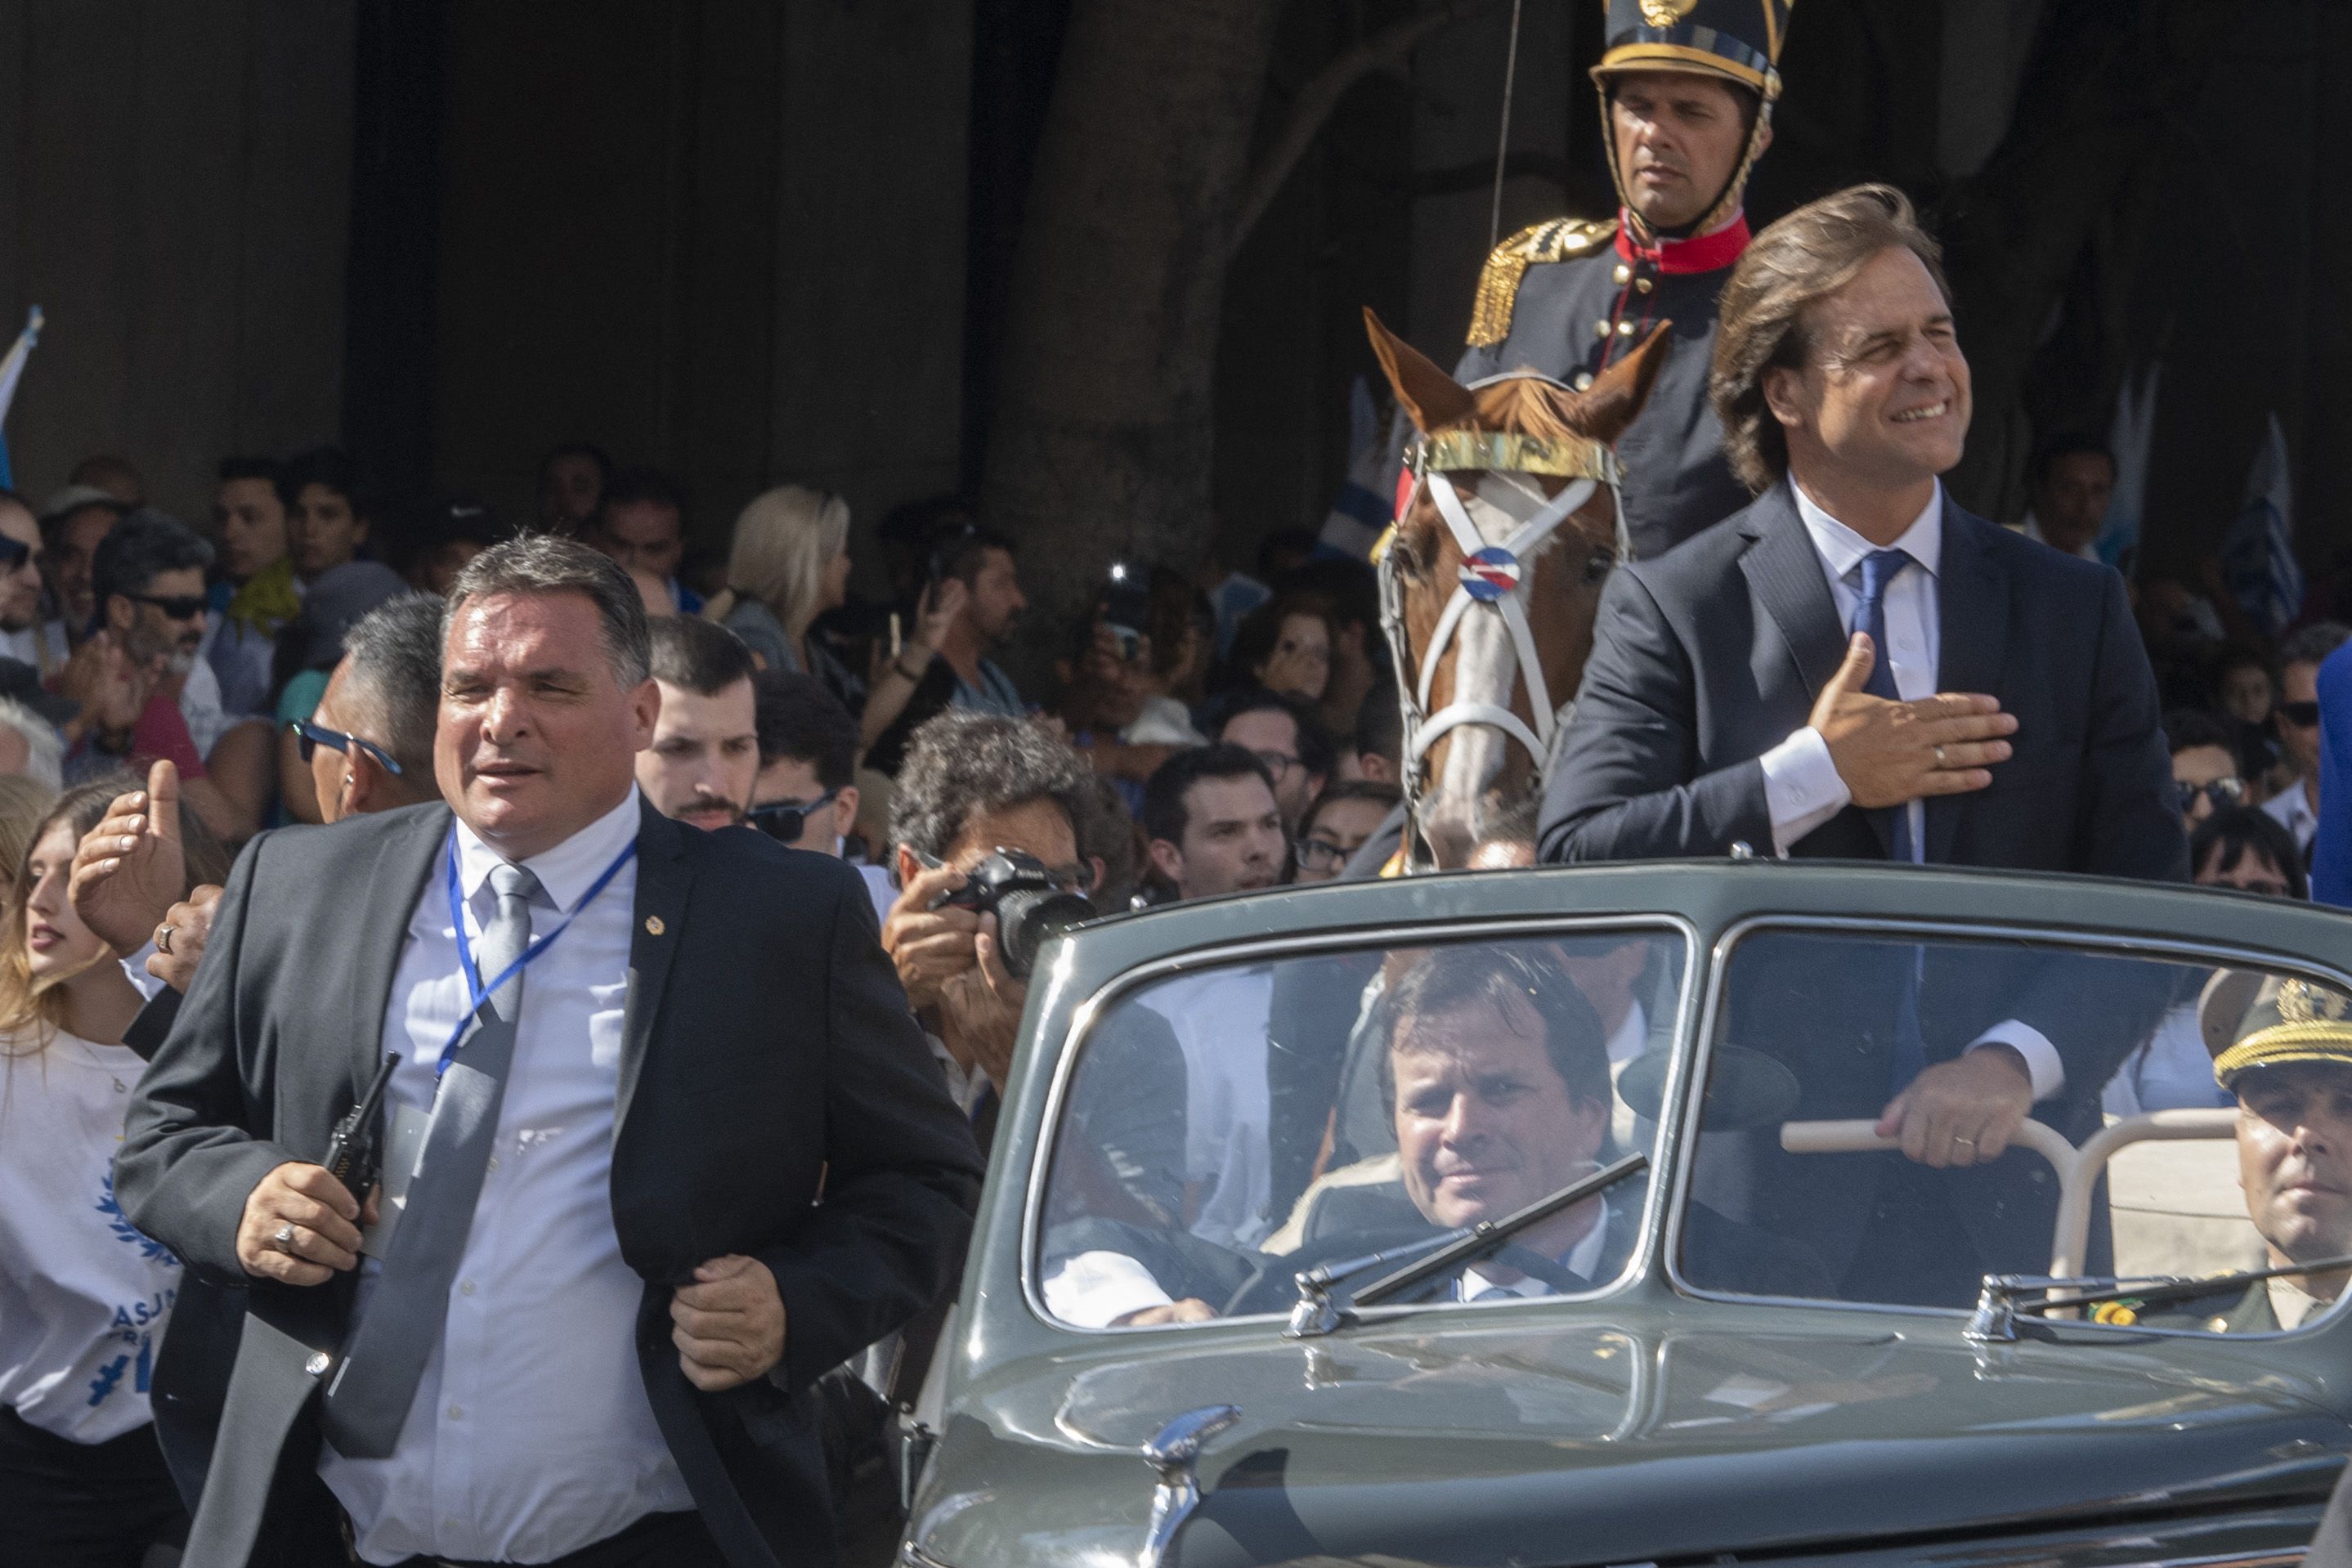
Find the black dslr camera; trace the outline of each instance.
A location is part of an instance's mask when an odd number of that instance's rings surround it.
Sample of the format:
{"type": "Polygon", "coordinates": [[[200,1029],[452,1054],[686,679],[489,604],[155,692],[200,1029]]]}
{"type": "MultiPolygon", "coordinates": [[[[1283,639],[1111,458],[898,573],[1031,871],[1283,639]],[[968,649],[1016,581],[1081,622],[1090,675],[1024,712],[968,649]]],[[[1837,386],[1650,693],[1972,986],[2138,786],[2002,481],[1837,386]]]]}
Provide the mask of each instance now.
{"type": "Polygon", "coordinates": [[[1044,942],[1072,925],[1092,918],[1098,912],[1084,894],[1060,887],[1042,861],[1024,851],[1001,847],[967,871],[965,887],[943,897],[937,907],[951,906],[997,915],[999,948],[1007,969],[1016,979],[1027,979],[1044,942]]]}

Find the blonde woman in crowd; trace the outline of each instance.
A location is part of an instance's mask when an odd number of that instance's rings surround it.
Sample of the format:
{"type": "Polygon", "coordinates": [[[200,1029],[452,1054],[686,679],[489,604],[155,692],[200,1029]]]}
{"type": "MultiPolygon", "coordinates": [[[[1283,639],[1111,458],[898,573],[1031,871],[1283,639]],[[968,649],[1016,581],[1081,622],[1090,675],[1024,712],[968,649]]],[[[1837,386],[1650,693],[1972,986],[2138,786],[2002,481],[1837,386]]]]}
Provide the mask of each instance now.
{"type": "MultiPolygon", "coordinates": [[[[110,1170],[131,1092],[144,1064],[120,1041],[144,1001],[114,952],[75,915],[67,892],[78,842],[138,780],[118,775],[79,785],[35,815],[16,858],[0,931],[0,1517],[11,1560],[65,1564],[137,1563],[152,1545],[175,1543],[186,1521],[154,1435],[148,1394],[154,1359],[180,1282],[179,1260],[129,1225],[115,1202],[110,1170]]],[[[226,860],[207,832],[193,825],[184,840],[191,879],[222,879],[226,860]]]]}
{"type": "Polygon", "coordinates": [[[738,518],[727,573],[727,588],[706,606],[704,615],[732,631],[772,670],[800,671],[814,677],[853,714],[863,710],[866,688],[809,628],[818,616],[844,604],[852,563],[845,549],[851,513],[842,498],[795,484],[769,489],[751,501],[738,518]]]}

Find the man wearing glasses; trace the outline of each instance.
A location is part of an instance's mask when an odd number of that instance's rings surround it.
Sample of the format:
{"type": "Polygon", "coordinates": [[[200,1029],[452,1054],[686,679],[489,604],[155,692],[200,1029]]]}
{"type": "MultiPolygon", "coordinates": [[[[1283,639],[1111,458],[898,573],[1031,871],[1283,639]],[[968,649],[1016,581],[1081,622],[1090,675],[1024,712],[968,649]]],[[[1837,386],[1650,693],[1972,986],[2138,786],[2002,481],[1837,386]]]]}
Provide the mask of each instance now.
{"type": "Polygon", "coordinates": [[[43,626],[40,616],[43,581],[40,569],[41,538],[37,521],[30,508],[13,491],[0,489],[0,652],[47,671],[61,667],[68,655],[61,623],[43,626]]]}
{"type": "Polygon", "coordinates": [[[656,811],[690,826],[711,831],[742,823],[751,805],[760,761],[752,679],[756,668],[749,650],[730,631],[698,617],[672,616],[651,619],[652,672],[660,694],[660,710],[651,746],[635,755],[637,783],[656,811]]]}
{"type": "Polygon", "coordinates": [[[1229,705],[1215,738],[1219,742],[1238,746],[1255,754],[1271,779],[1286,832],[1296,836],[1310,805],[1318,797],[1333,766],[1333,747],[1312,706],[1297,696],[1261,689],[1245,694],[1229,705]]]}
{"type": "MultiPolygon", "coordinates": [[[[760,764],[747,825],[788,846],[830,856],[843,856],[861,800],[854,780],[858,725],[820,680],[797,671],[767,670],[753,678],[760,764]]],[[[857,863],[879,917],[886,918],[898,895],[884,865],[857,863]]]]}
{"type": "Polygon", "coordinates": [[[345,650],[310,718],[292,721],[304,761],[310,769],[323,823],[438,798],[432,765],[432,744],[438,697],[442,602],[426,595],[413,595],[391,600],[360,619],[345,636],[345,650]]]}
{"type": "Polygon", "coordinates": [[[2308,852],[2319,822],[2321,730],[2317,682],[2319,669],[2331,655],[2352,639],[2352,629],[2337,622],[2323,621],[2306,626],[2287,637],[2282,648],[2281,687],[2283,697],[2277,710],[2281,750],[2298,775],[2295,781],[2262,807],[2294,834],[2299,851],[2308,852]]]}

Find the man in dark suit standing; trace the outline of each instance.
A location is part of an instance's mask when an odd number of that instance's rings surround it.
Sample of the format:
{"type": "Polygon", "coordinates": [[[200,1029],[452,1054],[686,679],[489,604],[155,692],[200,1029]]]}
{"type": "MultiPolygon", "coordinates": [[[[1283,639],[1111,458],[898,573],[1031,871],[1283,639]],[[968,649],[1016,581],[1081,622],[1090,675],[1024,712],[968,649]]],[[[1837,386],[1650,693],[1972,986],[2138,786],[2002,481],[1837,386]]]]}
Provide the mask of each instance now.
{"type": "MultiPolygon", "coordinates": [[[[1937,250],[1898,191],[1873,184],[1834,194],[1788,215],[1759,236],[1727,284],[1710,389],[1734,463],[1758,500],[1664,559],[1621,570],[1609,585],[1564,749],[1548,782],[1541,848],[1554,862],[1723,854],[1732,850],[2186,879],[2188,868],[2150,669],[2116,574],[2012,535],[1952,505],[1937,477],[1959,460],[1970,415],[1969,366],[1958,342],[1937,250]]],[[[1996,1162],[2036,1101],[2060,1101],[2047,1120],[2066,1128],[2127,1051],[2140,997],[2086,1029],[2057,1026],[2091,1016],[2081,995],[2042,1000],[2024,975],[2019,990],[1983,1004],[2012,1011],[1955,1035],[1951,1016],[1927,1018],[1927,1068],[1894,1084],[1880,1124],[1915,1162],[1938,1169],[1996,1162]]],[[[1914,968],[1874,993],[1890,1003],[1935,995],[1937,974],[1914,968]]]]}
{"type": "Polygon", "coordinates": [[[215,915],[209,954],[133,1105],[117,1177],[128,1211],[197,1270],[248,1285],[247,1322],[188,1561],[242,1563],[263,1529],[284,1555],[333,1560],[338,1509],[362,1560],[762,1565],[832,1561],[825,1472],[806,1390],[818,1375],[913,1315],[940,1289],[964,1240],[980,1167],[882,953],[865,887],[843,864],[732,830],[708,835],[660,817],[637,795],[631,766],[656,716],[642,604],[619,569],[579,544],[535,537],[485,551],[452,590],[434,763],[446,802],[262,837],[243,856],[215,915]],[[392,1057],[382,1191],[351,1193],[319,1163],[335,1126],[392,1057]]]}

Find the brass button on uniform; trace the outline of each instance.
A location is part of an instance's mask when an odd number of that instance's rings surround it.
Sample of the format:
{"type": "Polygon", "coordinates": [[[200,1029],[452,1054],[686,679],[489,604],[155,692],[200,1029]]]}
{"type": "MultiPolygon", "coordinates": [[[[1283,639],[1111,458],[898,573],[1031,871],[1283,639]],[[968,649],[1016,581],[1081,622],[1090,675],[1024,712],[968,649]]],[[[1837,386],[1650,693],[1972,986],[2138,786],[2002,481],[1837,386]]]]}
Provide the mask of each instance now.
{"type": "Polygon", "coordinates": [[[1612,324],[1608,320],[1604,319],[1597,321],[1595,325],[1596,336],[1605,340],[1611,333],[1612,324]]]}
{"type": "Polygon", "coordinates": [[[1589,390],[1594,383],[1594,377],[1591,372],[1587,371],[1579,373],[1573,383],[1575,390],[1581,392],[1589,390]]]}
{"type": "Polygon", "coordinates": [[[1630,337],[1636,328],[1632,321],[1622,321],[1616,324],[1616,331],[1620,337],[1630,337]]]}
{"type": "Polygon", "coordinates": [[[1654,285],[1652,280],[1646,278],[1636,279],[1634,284],[1637,293],[1646,295],[1652,291],[1654,285]]]}
{"type": "Polygon", "coordinates": [[[1621,263],[1613,268],[1612,278],[1614,282],[1621,286],[1624,285],[1631,279],[1632,272],[1629,266],[1621,263]]]}

